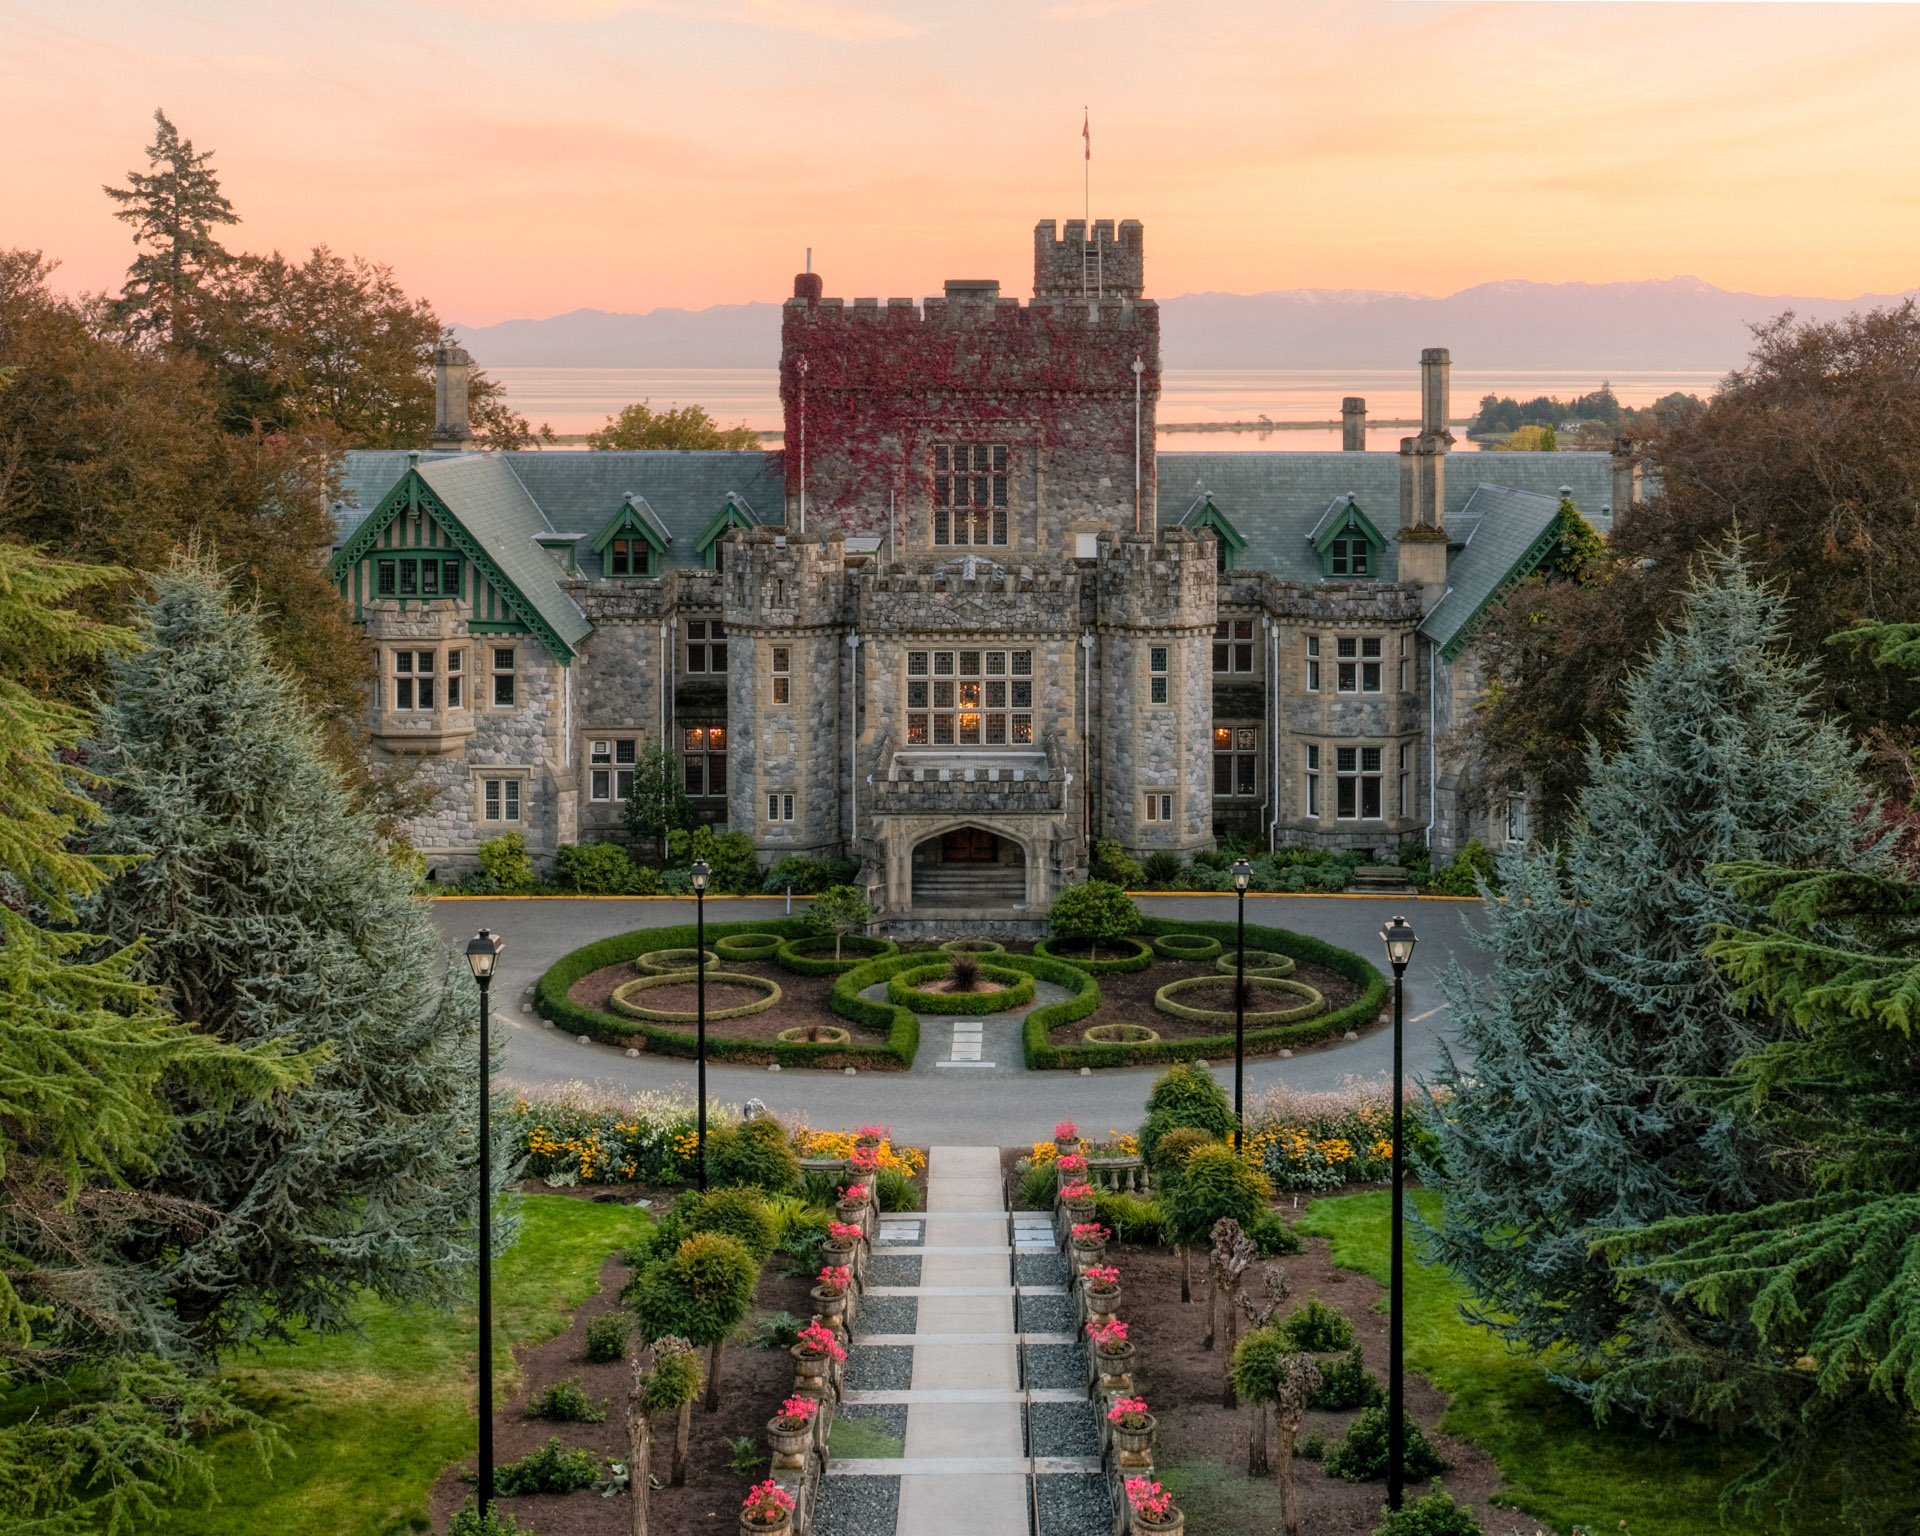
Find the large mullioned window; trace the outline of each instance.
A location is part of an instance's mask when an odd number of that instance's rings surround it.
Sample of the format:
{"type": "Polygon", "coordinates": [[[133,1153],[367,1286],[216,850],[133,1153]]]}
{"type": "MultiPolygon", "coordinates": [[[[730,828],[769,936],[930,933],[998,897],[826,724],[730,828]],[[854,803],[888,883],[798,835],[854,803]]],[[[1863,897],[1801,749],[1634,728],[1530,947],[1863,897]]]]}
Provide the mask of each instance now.
{"type": "Polygon", "coordinates": [[[942,444],[934,449],[933,498],[933,544],[938,545],[1008,545],[1008,449],[1003,445],[969,444],[942,444]]]}
{"type": "Polygon", "coordinates": [[[1023,746],[1032,744],[1033,708],[1032,651],[1028,650],[916,650],[907,652],[908,745],[922,746],[1023,746]]]}

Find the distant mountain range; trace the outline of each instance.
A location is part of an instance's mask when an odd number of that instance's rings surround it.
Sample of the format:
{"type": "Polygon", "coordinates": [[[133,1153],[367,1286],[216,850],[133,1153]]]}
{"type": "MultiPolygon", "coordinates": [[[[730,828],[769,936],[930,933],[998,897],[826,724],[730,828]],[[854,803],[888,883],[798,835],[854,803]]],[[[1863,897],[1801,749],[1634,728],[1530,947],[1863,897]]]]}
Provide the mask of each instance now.
{"type": "MultiPolygon", "coordinates": [[[[1910,296],[1869,295],[1848,299],[1729,292],[1690,276],[1607,284],[1548,284],[1517,280],[1476,285],[1443,298],[1408,293],[1364,290],[1290,290],[1247,295],[1199,292],[1162,300],[1163,364],[1169,369],[1406,368],[1424,346],[1449,346],[1456,366],[1472,369],[1573,369],[1600,374],[1611,370],[1724,371],[1748,355],[1751,326],[1790,309],[1804,319],[1828,319],[1910,296]]],[[[516,320],[456,329],[481,366],[684,368],[699,367],[772,368],[778,361],[780,305],[750,303],[630,314],[583,309],[541,320],[516,320]]]]}

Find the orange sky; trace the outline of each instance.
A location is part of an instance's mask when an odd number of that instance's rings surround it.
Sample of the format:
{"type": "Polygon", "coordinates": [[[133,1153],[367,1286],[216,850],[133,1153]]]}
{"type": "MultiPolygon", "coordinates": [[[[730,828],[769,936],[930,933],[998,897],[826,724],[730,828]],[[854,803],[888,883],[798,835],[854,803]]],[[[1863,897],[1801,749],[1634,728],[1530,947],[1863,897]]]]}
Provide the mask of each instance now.
{"type": "Polygon", "coordinates": [[[388,262],[445,317],[473,324],[588,306],[624,310],[784,297],[809,244],[830,294],[925,295],[949,275],[994,276],[1026,292],[1033,220],[1081,212],[1081,104],[1093,112],[1094,215],[1145,221],[1150,292],[1364,286],[1441,293],[1495,278],[1604,281],[1692,273],[1728,288],[1848,296],[1920,285],[1920,8],[1908,5],[1253,3],[1141,0],[977,0],[945,5],[853,0],[0,0],[0,241],[60,255],[69,287],[117,286],[131,248],[98,188],[138,163],[158,105],[215,160],[244,221],[235,248],[301,250],[320,240],[388,262]]]}

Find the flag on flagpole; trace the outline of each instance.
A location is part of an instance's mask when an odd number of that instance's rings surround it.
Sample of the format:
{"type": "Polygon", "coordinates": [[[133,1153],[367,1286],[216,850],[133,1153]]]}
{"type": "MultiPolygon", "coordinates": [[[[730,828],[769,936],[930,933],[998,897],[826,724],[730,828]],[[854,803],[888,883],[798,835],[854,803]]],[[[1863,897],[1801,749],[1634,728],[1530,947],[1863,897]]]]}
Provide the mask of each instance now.
{"type": "Polygon", "coordinates": [[[1085,143],[1085,159],[1090,160],[1090,116],[1083,116],[1083,139],[1085,143]]]}

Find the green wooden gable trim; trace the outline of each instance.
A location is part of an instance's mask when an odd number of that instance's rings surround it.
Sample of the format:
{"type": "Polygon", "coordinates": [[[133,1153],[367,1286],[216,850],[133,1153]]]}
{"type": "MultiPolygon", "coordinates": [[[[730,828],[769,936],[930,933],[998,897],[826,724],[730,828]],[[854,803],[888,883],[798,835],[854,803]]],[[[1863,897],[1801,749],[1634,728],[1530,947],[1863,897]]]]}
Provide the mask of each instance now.
{"type": "Polygon", "coordinates": [[[1229,571],[1235,569],[1238,557],[1247,548],[1247,540],[1214,502],[1210,493],[1205,493],[1181,518],[1179,526],[1196,531],[1204,529],[1212,532],[1219,543],[1222,568],[1229,571]]]}
{"type": "MultiPolygon", "coordinates": [[[[562,664],[569,664],[575,653],[573,647],[566,642],[427,483],[416,466],[409,468],[333,557],[329,567],[330,578],[343,585],[362,561],[375,552],[380,534],[400,516],[420,509],[433,517],[443,533],[510,608],[520,628],[535,635],[562,664]]],[[[497,632],[495,624],[489,623],[484,628],[497,632]]]]}
{"type": "Polygon", "coordinates": [[[1563,533],[1563,516],[1557,513],[1504,576],[1459,623],[1440,651],[1441,660],[1450,665],[1465,651],[1481,618],[1488,609],[1516,584],[1532,573],[1558,544],[1563,533]]]}
{"type": "Polygon", "coordinates": [[[720,510],[698,537],[695,547],[703,555],[706,568],[713,569],[715,562],[714,546],[734,528],[752,529],[761,526],[761,522],[749,504],[735,493],[729,492],[720,510]]]}
{"type": "Polygon", "coordinates": [[[637,530],[657,554],[664,554],[674,539],[643,498],[629,493],[616,513],[591,540],[590,547],[594,552],[603,554],[614,539],[629,530],[637,530]]]}
{"type": "Polygon", "coordinates": [[[1351,538],[1356,532],[1365,537],[1375,552],[1385,551],[1387,539],[1370,521],[1354,499],[1350,496],[1343,512],[1326,520],[1326,526],[1313,538],[1313,548],[1323,559],[1327,557],[1334,539],[1343,537],[1351,538]]]}

